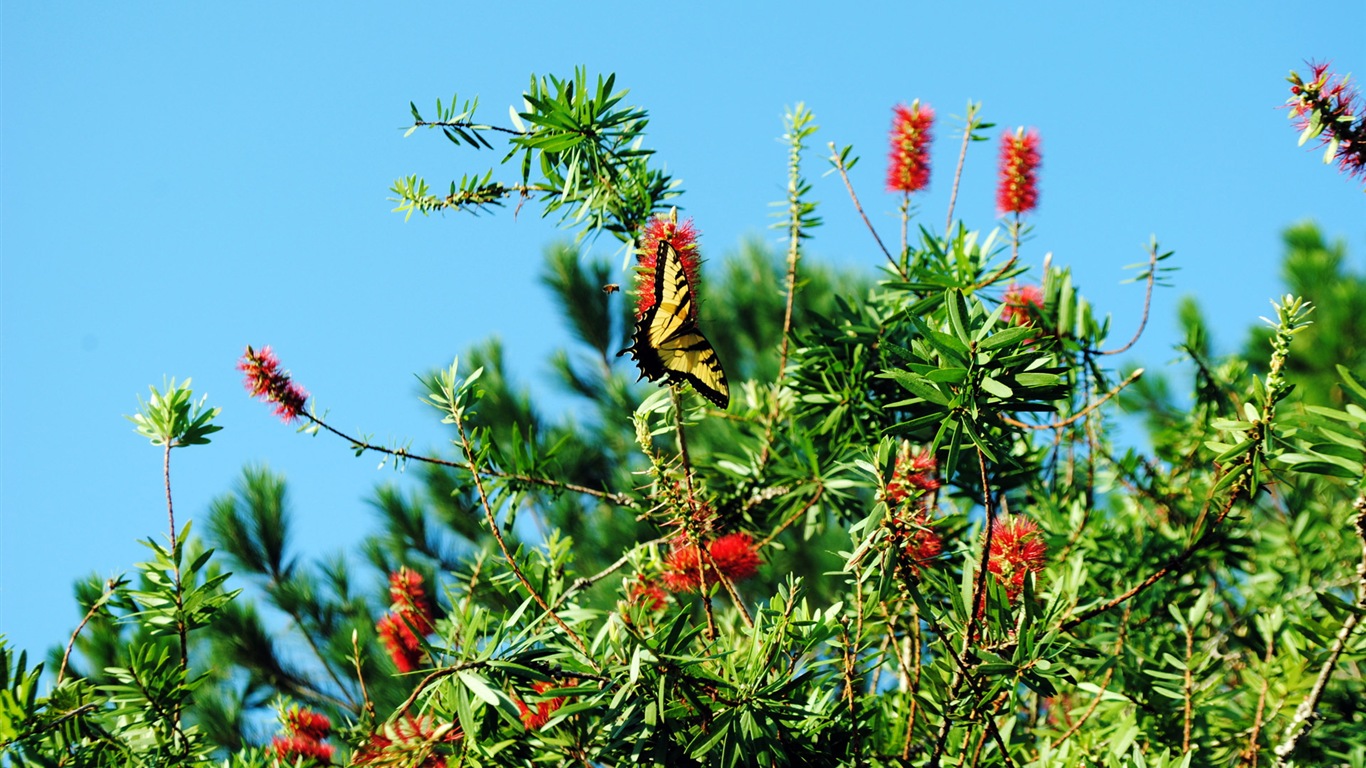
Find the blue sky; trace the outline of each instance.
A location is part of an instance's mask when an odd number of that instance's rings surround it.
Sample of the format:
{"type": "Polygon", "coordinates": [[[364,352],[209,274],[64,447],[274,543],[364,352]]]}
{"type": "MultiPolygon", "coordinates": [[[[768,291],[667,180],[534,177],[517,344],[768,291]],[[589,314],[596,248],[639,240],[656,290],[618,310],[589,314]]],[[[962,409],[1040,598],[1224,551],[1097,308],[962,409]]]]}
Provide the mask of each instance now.
{"type": "MultiPolygon", "coordinates": [[[[611,72],[652,115],[647,141],[688,192],[679,203],[697,221],[706,257],[719,262],[746,236],[770,237],[768,216],[784,185],[783,108],[804,100],[822,127],[807,165],[826,224],[809,244],[809,258],[875,270],[882,259],[823,160],[825,143],[852,144],[863,160],[853,176],[871,218],[891,236],[895,201],[880,190],[890,107],[920,97],[939,111],[934,180],[919,204],[926,224],[941,228],[956,148],[948,118],[974,99],[998,126],[1035,125],[1044,139],[1041,204],[1023,259],[1036,266],[1051,251],[1126,339],[1136,323],[1142,291],[1120,284],[1151,234],[1176,253],[1175,289],[1158,292],[1149,333],[1129,358],[1160,369],[1174,357],[1174,305],[1182,294],[1199,296],[1223,348],[1231,350],[1279,292],[1280,230],[1309,217],[1349,245],[1355,270],[1366,257],[1362,189],[1299,148],[1282,110],[1287,72],[1310,58],[1332,58],[1336,69],[1366,76],[1366,3],[1346,3],[1334,11],[1282,3],[999,4],[974,12],[957,3],[545,4],[112,4],[6,3],[3,8],[0,182],[0,632],[32,653],[63,642],[79,619],[70,584],[84,574],[129,572],[145,553],[138,540],[166,536],[159,456],[124,419],[151,384],[186,376],[223,411],[212,445],[176,452],[172,470],[179,520],[201,519],[211,499],[230,490],[245,464],[266,464],[289,478],[298,552],[308,558],[352,546],[377,522],[364,500],[376,483],[405,480],[329,438],[298,436],[245,394],[233,365],[246,345],[270,344],[340,428],[436,450],[441,433],[438,413],[418,403],[414,374],[430,370],[490,334],[502,338],[519,381],[543,389],[549,352],[567,341],[536,278],[546,244],[566,235],[534,212],[404,219],[386,199],[393,179],[415,172],[437,184],[486,167],[502,155],[456,151],[434,132],[403,139],[410,99],[429,111],[437,98],[480,96],[483,120],[502,124],[532,73],[611,72]]],[[[970,154],[957,212],[975,229],[993,227],[994,141],[970,154]]],[[[604,237],[592,248],[621,262],[617,243],[604,237]]]]}

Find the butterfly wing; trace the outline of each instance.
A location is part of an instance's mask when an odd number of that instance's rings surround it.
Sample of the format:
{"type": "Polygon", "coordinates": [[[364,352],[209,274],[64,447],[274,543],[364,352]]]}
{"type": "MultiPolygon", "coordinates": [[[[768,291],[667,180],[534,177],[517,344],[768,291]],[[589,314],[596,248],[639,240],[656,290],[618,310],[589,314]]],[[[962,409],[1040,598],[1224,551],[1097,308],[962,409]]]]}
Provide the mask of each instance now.
{"type": "Polygon", "coordinates": [[[630,351],[641,372],[641,377],[653,381],[665,379],[670,383],[686,381],[699,393],[722,409],[728,407],[729,397],[728,383],[716,352],[697,327],[694,317],[694,300],[679,253],[666,241],[661,241],[657,253],[654,286],[655,302],[639,319],[635,328],[632,345],[620,354],[630,351]]]}

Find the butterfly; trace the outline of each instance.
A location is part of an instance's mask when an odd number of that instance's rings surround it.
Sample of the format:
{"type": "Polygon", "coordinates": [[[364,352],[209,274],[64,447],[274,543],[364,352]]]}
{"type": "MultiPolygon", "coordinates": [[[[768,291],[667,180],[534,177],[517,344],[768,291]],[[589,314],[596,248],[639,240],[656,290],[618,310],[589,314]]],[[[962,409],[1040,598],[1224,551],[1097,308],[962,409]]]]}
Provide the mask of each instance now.
{"type": "Polygon", "coordinates": [[[653,288],[655,301],[637,320],[631,346],[619,352],[618,356],[629,352],[642,373],[638,378],[653,381],[664,379],[671,384],[687,381],[697,392],[722,409],[728,408],[729,392],[727,380],[715,350],[699,330],[693,316],[694,298],[686,277],[682,260],[677,250],[665,240],[661,240],[657,249],[653,288]]]}

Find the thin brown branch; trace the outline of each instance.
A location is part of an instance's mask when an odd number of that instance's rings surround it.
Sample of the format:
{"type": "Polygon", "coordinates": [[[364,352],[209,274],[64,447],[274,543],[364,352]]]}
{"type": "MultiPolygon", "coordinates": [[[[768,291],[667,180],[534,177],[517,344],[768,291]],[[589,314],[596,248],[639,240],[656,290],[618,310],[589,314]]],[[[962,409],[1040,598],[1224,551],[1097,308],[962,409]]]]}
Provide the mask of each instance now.
{"type": "Polygon", "coordinates": [[[1128,350],[1136,344],[1143,332],[1149,319],[1153,290],[1157,271],[1158,249],[1155,243],[1150,250],[1148,270],[1143,308],[1140,324],[1133,337],[1125,344],[1117,349],[1106,351],[1095,350],[1095,354],[1106,355],[1113,355],[1122,353],[1128,350]]]}
{"type": "Polygon", "coordinates": [[[1003,414],[999,415],[1002,421],[1015,427],[1036,430],[1059,429],[1069,426],[1088,415],[1135,381],[1143,374],[1145,369],[1139,368],[1134,371],[1123,381],[1117,385],[1100,398],[1070,417],[1061,421],[1038,425],[1026,423],[1003,414]]]}
{"type": "Polygon", "coordinates": [[[413,123],[414,127],[466,128],[492,130],[518,136],[530,135],[528,131],[521,131],[494,125],[477,124],[470,121],[419,121],[413,123]]]}
{"type": "MultiPolygon", "coordinates": [[[[1248,744],[1242,755],[1242,762],[1252,768],[1256,768],[1259,761],[1260,745],[1259,738],[1265,714],[1265,708],[1270,686],[1270,676],[1261,673],[1262,683],[1248,744]]],[[[1262,661],[1265,666],[1269,666],[1274,656],[1275,640],[1274,635],[1269,635],[1265,638],[1267,645],[1262,661]]]]}
{"type": "MultiPolygon", "coordinates": [[[[985,462],[985,457],[979,447],[977,454],[979,465],[980,479],[982,483],[985,531],[975,581],[972,604],[963,642],[963,653],[965,654],[975,634],[975,627],[979,611],[984,614],[983,607],[990,554],[993,535],[994,511],[985,462]]],[[[985,625],[985,614],[982,619],[985,625]]]]}
{"type": "Polygon", "coordinates": [[[990,276],[974,285],[974,289],[979,289],[993,284],[999,279],[1018,261],[1019,249],[1021,238],[1021,226],[1020,215],[1017,211],[1013,222],[1009,225],[1012,238],[1012,251],[1010,259],[990,276]]]}
{"type": "MultiPolygon", "coordinates": [[[[484,477],[502,479],[593,496],[623,507],[638,508],[638,503],[627,495],[608,491],[598,490],[575,484],[492,469],[484,469],[479,472],[484,477]]],[[[404,449],[394,449],[360,440],[339,430],[312,414],[305,412],[303,416],[311,422],[346,441],[355,449],[383,454],[403,460],[411,460],[434,465],[470,471],[470,464],[412,453],[404,449]]]]}
{"type": "Polygon", "coordinates": [[[1182,754],[1190,753],[1190,742],[1193,719],[1193,699],[1194,677],[1190,662],[1194,651],[1194,627],[1188,624],[1185,628],[1185,637],[1186,643],[1183,682],[1183,731],[1182,754]]]}
{"type": "Polygon", "coordinates": [[[61,684],[72,652],[77,639],[82,630],[94,616],[113,596],[118,588],[127,582],[121,578],[115,579],[108,579],[105,584],[105,588],[102,594],[92,605],[74,631],[65,647],[56,681],[57,687],[61,684]]]}
{"type": "Polygon", "coordinates": [[[458,405],[449,409],[454,421],[461,441],[461,446],[490,530],[514,575],[534,601],[555,621],[580,650],[590,664],[597,668],[588,652],[587,646],[579,636],[551,607],[530,582],[522,571],[501,533],[487,495],[483,487],[479,472],[475,464],[475,451],[471,443],[461,414],[462,410],[458,405]]]}
{"type": "MultiPolygon", "coordinates": [[[[709,642],[717,638],[717,629],[711,603],[711,599],[707,593],[706,560],[703,553],[709,554],[700,534],[696,529],[697,509],[690,457],[687,446],[683,424],[681,391],[679,386],[671,386],[670,391],[675,419],[675,427],[680,455],[680,461],[684,475],[688,509],[682,525],[688,545],[694,547],[698,553],[697,562],[698,589],[707,623],[707,637],[709,642]]],[[[718,576],[724,577],[718,570],[718,576]]]]}
{"type": "Polygon", "coordinates": [[[1358,536],[1363,545],[1363,555],[1357,567],[1357,597],[1355,606],[1347,615],[1335,638],[1334,642],[1310,692],[1297,708],[1287,728],[1284,741],[1275,748],[1279,766],[1288,766],[1290,756],[1296,748],[1300,739],[1311,729],[1317,720],[1316,710],[1342,654],[1366,607],[1366,494],[1358,497],[1354,504],[1356,513],[1355,525],[1358,536]]]}
{"type": "MultiPolygon", "coordinates": [[[[184,591],[179,561],[180,557],[173,507],[170,473],[171,440],[165,440],[163,471],[169,525],[170,557],[174,579],[172,587],[176,609],[175,618],[180,651],[179,665],[182,678],[188,683],[188,641],[184,607],[184,591]]],[[[182,711],[181,704],[178,699],[173,715],[179,730],[179,723],[182,711]]]]}
{"type": "MultiPolygon", "coordinates": [[[[1094,617],[1124,603],[1145,591],[1166,576],[1179,570],[1192,555],[1203,545],[1206,540],[1231,511],[1239,495],[1239,489],[1236,485],[1226,504],[1220,511],[1211,525],[1206,528],[1179,553],[1168,560],[1164,565],[1141,582],[1120,595],[1099,606],[1094,607],[1061,625],[1062,631],[1070,631],[1094,617]]],[[[1199,529],[1205,517],[1208,506],[1196,521],[1195,528],[1199,529]]]]}
{"type": "Polygon", "coordinates": [[[847,173],[847,169],[833,142],[828,145],[832,152],[831,160],[842,178],[855,208],[874,238],[878,246],[884,254],[893,268],[903,279],[907,278],[897,261],[891,254],[886,247],[865,213],[853,188],[847,173]]]}
{"type": "MultiPolygon", "coordinates": [[[[1107,672],[1090,704],[1077,721],[1070,726],[1069,730],[1053,741],[1049,749],[1056,749],[1078,732],[1097,709],[1113,677],[1115,667],[1112,666],[1107,672]]],[[[1132,607],[1127,605],[1119,626],[1118,636],[1111,655],[1118,657],[1125,643],[1130,618],[1132,611],[1132,607]]]]}
{"type": "Polygon", "coordinates": [[[369,696],[362,667],[360,651],[358,641],[357,632],[353,630],[352,635],[353,655],[352,659],[363,700],[363,710],[373,724],[376,718],[376,711],[372,700],[369,696]]]}
{"type": "Polygon", "coordinates": [[[963,131],[963,140],[960,148],[960,152],[956,166],[952,188],[946,216],[945,237],[947,238],[952,227],[953,215],[962,174],[965,165],[966,153],[975,125],[974,111],[970,105],[968,110],[967,121],[963,131]]]}
{"type": "Polygon", "coordinates": [[[769,545],[779,535],[794,522],[798,519],[804,516],[809,509],[816,504],[823,494],[824,486],[818,483],[816,492],[810,500],[802,507],[787,518],[773,531],[764,539],[756,545],[756,550],[760,550],[769,545]]]}
{"type": "Polygon", "coordinates": [[[639,543],[615,562],[596,574],[576,579],[569,587],[564,590],[556,601],[553,607],[557,609],[571,596],[595,584],[623,567],[628,563],[635,552],[643,548],[668,542],[671,537],[665,536],[647,542],[639,543]]]}

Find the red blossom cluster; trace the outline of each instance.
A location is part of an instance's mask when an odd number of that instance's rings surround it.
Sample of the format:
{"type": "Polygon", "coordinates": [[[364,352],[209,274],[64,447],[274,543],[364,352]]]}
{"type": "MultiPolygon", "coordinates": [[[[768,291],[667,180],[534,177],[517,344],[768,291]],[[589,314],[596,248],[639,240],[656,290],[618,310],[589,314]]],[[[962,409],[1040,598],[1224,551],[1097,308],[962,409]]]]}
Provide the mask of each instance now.
{"type": "Polygon", "coordinates": [[[301,760],[316,765],[332,765],[331,759],[335,748],[323,742],[330,735],[331,725],[327,717],[306,708],[292,706],[281,713],[283,735],[272,737],[271,748],[279,762],[292,766],[301,760]]]}
{"type": "Polygon", "coordinates": [[[889,166],[887,176],[887,190],[891,192],[913,193],[927,187],[930,177],[930,162],[929,153],[932,137],[933,109],[917,100],[909,106],[903,104],[894,107],[894,117],[890,135],[889,166]]]}
{"type": "Polygon", "coordinates": [[[1000,159],[1000,173],[997,194],[997,207],[1000,214],[1012,213],[1022,214],[1032,210],[1037,206],[1038,199],[1037,172],[1041,161],[1038,132],[1032,128],[1026,132],[1022,127],[1013,132],[1007,131],[1002,136],[1000,159]]]}
{"type": "Polygon", "coordinates": [[[460,741],[464,735],[458,725],[452,723],[439,728],[434,718],[428,715],[405,715],[393,722],[385,725],[383,731],[372,734],[367,744],[359,749],[353,756],[353,765],[386,766],[404,766],[408,768],[447,768],[446,754],[442,751],[446,746],[460,741]],[[413,761],[420,756],[420,762],[413,761]]]}
{"type": "Polygon", "coordinates": [[[1005,322],[1019,326],[1031,325],[1034,321],[1035,313],[1044,310],[1044,298],[1042,290],[1038,286],[1030,285],[1018,285],[1013,283],[1008,286],[1003,299],[1005,307],[1001,317],[1005,322]]]}
{"type": "Polygon", "coordinates": [[[668,593],[657,583],[652,580],[638,581],[630,590],[628,598],[628,603],[633,606],[642,607],[650,611],[655,612],[662,610],[667,606],[668,593]]]}
{"type": "Polygon", "coordinates": [[[425,653],[420,639],[434,630],[433,607],[424,590],[422,576],[404,566],[390,576],[391,611],[379,620],[376,626],[379,636],[399,672],[409,672],[418,668],[425,653]]]}
{"type": "Polygon", "coordinates": [[[932,452],[925,448],[913,453],[909,441],[903,441],[898,451],[892,477],[887,484],[884,497],[892,509],[887,519],[891,540],[897,546],[912,572],[918,574],[921,567],[929,564],[943,552],[942,538],[931,524],[932,497],[928,495],[942,486],[937,476],[937,462],[932,452]]]}
{"type": "Polygon", "coordinates": [[[760,563],[760,558],[753,539],[748,533],[737,532],[718,537],[710,542],[707,548],[711,558],[699,563],[699,551],[697,547],[686,542],[686,538],[681,536],[675,539],[666,561],[662,579],[665,587],[674,593],[697,591],[701,585],[701,579],[704,572],[707,584],[713,584],[717,570],[732,582],[754,576],[760,563]]]}
{"type": "Polygon", "coordinates": [[[250,345],[236,367],[245,374],[245,386],[252,396],[275,405],[275,413],[287,423],[292,422],[302,414],[309,395],[302,387],[292,381],[287,371],[282,371],[278,360],[269,346],[256,351],[250,345]]]}
{"type": "Polygon", "coordinates": [[[942,485],[937,478],[937,461],[927,447],[912,455],[909,441],[903,441],[898,451],[891,480],[887,484],[885,498],[890,505],[897,505],[909,498],[915,498],[938,489],[942,485]]]}
{"type": "MultiPolygon", "coordinates": [[[[697,240],[698,234],[691,219],[685,220],[681,225],[668,216],[655,216],[647,224],[640,238],[636,275],[636,318],[640,317],[655,304],[654,287],[659,245],[661,241],[668,241],[678,253],[683,266],[687,282],[693,293],[697,296],[699,262],[697,240]]],[[[695,300],[689,309],[692,318],[696,320],[697,304],[695,300]]]]}
{"type": "Polygon", "coordinates": [[[1288,102],[1291,119],[1303,135],[1302,141],[1317,137],[1320,145],[1333,147],[1332,156],[1341,170],[1351,177],[1366,177],[1366,104],[1361,103],[1356,88],[1349,83],[1349,78],[1329,72],[1330,63],[1310,63],[1312,78],[1306,83],[1296,71],[1290,77],[1292,95],[1288,102]]]}
{"type": "Polygon", "coordinates": [[[1004,522],[998,519],[992,522],[992,532],[987,569],[1004,585],[1009,599],[1013,602],[1023,590],[1024,581],[1028,573],[1041,571],[1045,568],[1046,548],[1041,529],[1033,521],[1022,517],[1010,517],[1004,522]]]}
{"type": "MultiPolygon", "coordinates": [[[[522,721],[527,730],[537,730],[545,726],[555,711],[562,707],[566,700],[564,697],[556,697],[537,702],[533,711],[523,700],[515,699],[522,721]]],[[[533,684],[532,688],[538,695],[558,686],[549,682],[541,681],[533,684]]]]}

